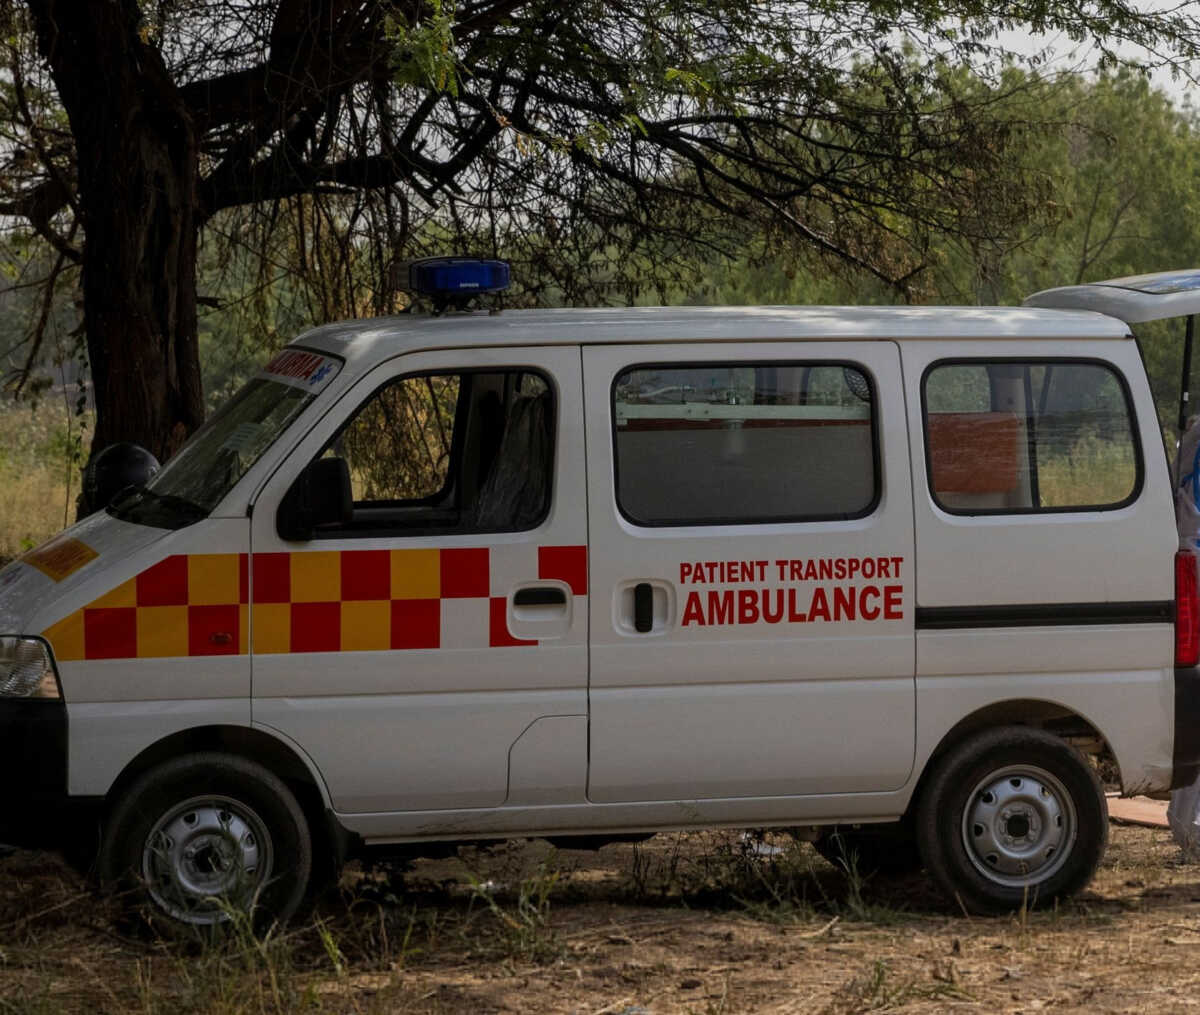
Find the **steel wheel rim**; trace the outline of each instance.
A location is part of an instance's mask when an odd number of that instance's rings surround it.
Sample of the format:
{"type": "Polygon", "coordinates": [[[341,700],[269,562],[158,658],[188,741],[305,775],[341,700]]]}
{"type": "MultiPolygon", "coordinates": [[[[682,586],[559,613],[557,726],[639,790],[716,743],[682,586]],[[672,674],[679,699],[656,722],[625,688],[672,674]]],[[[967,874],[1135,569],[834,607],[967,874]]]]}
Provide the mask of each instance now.
{"type": "Polygon", "coordinates": [[[265,824],[252,808],[233,798],[211,795],[191,798],[170,809],[154,824],[145,840],[142,859],[142,876],[152,898],[169,916],[191,925],[208,926],[227,921],[230,907],[248,909],[271,874],[273,863],[273,844],[265,824]]]}
{"type": "Polygon", "coordinates": [[[1005,887],[1026,888],[1045,882],[1061,869],[1072,852],[1078,832],[1078,821],[1074,801],[1062,782],[1049,771],[1033,765],[1012,765],[991,772],[977,783],[968,797],[962,820],[961,835],[965,851],[973,866],[988,880],[1005,887]]]}

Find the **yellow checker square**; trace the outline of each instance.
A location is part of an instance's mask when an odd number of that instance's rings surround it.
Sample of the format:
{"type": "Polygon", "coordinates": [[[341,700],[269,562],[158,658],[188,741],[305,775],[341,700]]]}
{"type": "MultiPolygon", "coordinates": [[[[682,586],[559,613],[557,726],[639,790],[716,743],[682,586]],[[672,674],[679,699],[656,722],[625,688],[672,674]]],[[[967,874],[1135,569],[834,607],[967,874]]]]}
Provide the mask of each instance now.
{"type": "Polygon", "coordinates": [[[253,651],[257,654],[290,653],[291,625],[291,609],[288,603],[263,603],[252,605],[252,637],[253,651]]]}
{"type": "Polygon", "coordinates": [[[229,605],[239,603],[240,597],[239,559],[237,554],[194,554],[188,556],[188,604],[193,605],[229,605]]]}
{"type": "Polygon", "coordinates": [[[137,658],[182,657],[189,655],[188,622],[188,608],[183,606],[138,607],[136,620],[137,636],[137,658]]]}
{"type": "Polygon", "coordinates": [[[83,610],[77,610],[45,630],[42,635],[50,644],[55,660],[60,662],[84,660],[85,655],[83,610]]]}
{"type": "Polygon", "coordinates": [[[340,647],[342,651],[390,650],[390,602],[386,600],[369,600],[365,601],[347,601],[341,603],[341,640],[340,647]]]}
{"type": "Polygon", "coordinates": [[[89,608],[112,608],[133,607],[137,606],[136,585],[136,579],[130,579],[110,591],[89,604],[89,608]]]}
{"type": "Polygon", "coordinates": [[[290,588],[291,602],[333,602],[341,599],[341,557],[339,552],[333,551],[294,553],[290,555],[290,588]]]}
{"type": "Polygon", "coordinates": [[[391,595],[393,599],[440,599],[440,551],[436,549],[391,550],[391,595]]]}

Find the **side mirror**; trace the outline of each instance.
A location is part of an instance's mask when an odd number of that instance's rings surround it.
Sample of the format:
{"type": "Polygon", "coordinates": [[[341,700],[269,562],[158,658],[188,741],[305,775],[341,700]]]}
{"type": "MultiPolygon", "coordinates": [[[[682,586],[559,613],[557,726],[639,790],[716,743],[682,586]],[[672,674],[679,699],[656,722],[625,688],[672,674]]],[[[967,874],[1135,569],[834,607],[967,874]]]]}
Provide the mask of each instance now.
{"type": "Polygon", "coordinates": [[[129,442],[121,442],[106,447],[90,459],[83,471],[83,499],[85,503],[85,514],[105,508],[126,488],[144,486],[159,470],[159,462],[151,453],[139,445],[129,442]]]}
{"type": "Polygon", "coordinates": [[[308,464],[285,495],[277,511],[276,522],[277,531],[281,538],[292,541],[306,541],[312,539],[317,529],[331,525],[348,525],[352,519],[352,493],[349,469],[344,458],[318,458],[308,464]]]}

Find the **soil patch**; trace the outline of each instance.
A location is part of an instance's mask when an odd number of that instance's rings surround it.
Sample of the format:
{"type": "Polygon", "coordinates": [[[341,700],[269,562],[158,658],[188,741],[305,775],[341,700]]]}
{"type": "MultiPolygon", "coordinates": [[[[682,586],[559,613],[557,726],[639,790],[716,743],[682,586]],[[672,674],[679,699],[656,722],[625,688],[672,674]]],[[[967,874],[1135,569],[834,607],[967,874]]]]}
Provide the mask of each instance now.
{"type": "Polygon", "coordinates": [[[1166,830],[1117,825],[1104,865],[1089,891],[1056,909],[988,919],[963,916],[935,895],[923,875],[889,883],[829,865],[808,847],[777,835],[758,839],[731,832],[664,834],[643,845],[612,845],[595,852],[555,850],[541,841],[464,849],[460,858],[417,862],[405,873],[353,868],[303,925],[259,938],[238,927],[217,940],[164,940],[91,894],[84,882],[55,856],[21,851],[0,859],[0,1012],[575,1012],[597,1015],[660,1013],[787,1012],[1158,1012],[1191,1009],[1200,1003],[1200,866],[1184,863],[1166,830]]]}

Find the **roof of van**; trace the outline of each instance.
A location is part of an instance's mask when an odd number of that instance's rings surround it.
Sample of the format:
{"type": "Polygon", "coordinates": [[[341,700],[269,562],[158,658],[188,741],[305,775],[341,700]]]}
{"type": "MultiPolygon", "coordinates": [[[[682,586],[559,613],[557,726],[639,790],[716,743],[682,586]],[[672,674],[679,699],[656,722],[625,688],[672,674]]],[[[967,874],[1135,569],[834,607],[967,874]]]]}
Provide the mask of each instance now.
{"type": "Polygon", "coordinates": [[[718,307],[507,310],[500,314],[462,313],[433,317],[419,314],[334,323],[301,334],[293,343],[351,359],[383,357],[389,352],[459,347],[649,342],[711,342],[715,341],[945,339],[953,340],[1046,338],[1059,339],[1121,339],[1129,336],[1128,326],[1114,318],[1093,312],[1004,307],[826,307],[737,307],[718,307]]]}

